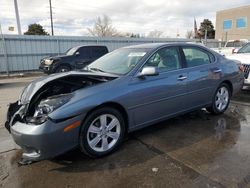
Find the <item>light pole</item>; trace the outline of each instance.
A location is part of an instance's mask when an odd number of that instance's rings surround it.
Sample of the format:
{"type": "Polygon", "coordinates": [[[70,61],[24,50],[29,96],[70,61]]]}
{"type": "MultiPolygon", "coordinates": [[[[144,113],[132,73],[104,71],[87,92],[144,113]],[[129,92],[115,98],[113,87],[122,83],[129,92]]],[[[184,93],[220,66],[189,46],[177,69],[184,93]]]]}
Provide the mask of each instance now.
{"type": "Polygon", "coordinates": [[[22,34],[21,29],[20,20],[19,16],[19,12],[18,7],[17,0],[14,0],[15,11],[17,24],[18,32],[19,36],[20,35],[22,34]]]}

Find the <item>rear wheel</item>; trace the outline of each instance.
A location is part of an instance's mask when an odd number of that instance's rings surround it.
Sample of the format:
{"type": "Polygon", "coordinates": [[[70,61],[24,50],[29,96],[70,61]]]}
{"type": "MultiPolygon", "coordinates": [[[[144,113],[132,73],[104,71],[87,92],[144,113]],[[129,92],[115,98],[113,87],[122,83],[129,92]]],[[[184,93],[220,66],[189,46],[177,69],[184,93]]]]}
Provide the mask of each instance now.
{"type": "Polygon", "coordinates": [[[66,72],[70,71],[72,69],[70,67],[65,65],[62,65],[58,67],[55,72],[57,73],[66,72]]]}
{"type": "Polygon", "coordinates": [[[218,88],[215,93],[213,98],[212,105],[211,107],[207,108],[208,111],[214,114],[220,114],[224,113],[227,109],[229,105],[231,96],[231,91],[228,85],[224,83],[222,83],[218,88]]]}
{"type": "Polygon", "coordinates": [[[119,147],[122,142],[123,138],[124,138],[125,126],[124,120],[120,112],[115,109],[107,107],[103,107],[105,108],[98,109],[90,114],[86,119],[81,129],[80,134],[79,143],[81,151],[88,155],[92,157],[100,157],[108,154],[114,151],[119,147]]]}

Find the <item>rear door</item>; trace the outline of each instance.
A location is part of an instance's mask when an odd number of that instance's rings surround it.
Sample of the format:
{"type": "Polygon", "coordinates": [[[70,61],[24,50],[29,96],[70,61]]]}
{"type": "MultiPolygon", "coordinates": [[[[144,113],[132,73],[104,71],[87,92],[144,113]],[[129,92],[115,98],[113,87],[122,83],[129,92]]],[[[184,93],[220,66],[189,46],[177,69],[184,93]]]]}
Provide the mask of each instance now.
{"type": "Polygon", "coordinates": [[[135,76],[132,80],[130,84],[131,97],[130,102],[130,111],[134,116],[135,124],[138,126],[146,124],[149,124],[153,121],[160,120],[182,111],[186,110],[186,101],[185,97],[187,92],[187,88],[186,81],[187,75],[186,71],[182,67],[182,59],[180,55],[178,47],[167,47],[158,50],[155,54],[154,53],[145,64],[144,67],[148,66],[152,66],[157,67],[159,71],[159,75],[153,76],[147,76],[144,78],[139,78],[135,76]]]}
{"type": "Polygon", "coordinates": [[[187,82],[188,90],[188,98],[187,102],[190,109],[208,104],[212,102],[212,98],[214,94],[214,91],[219,83],[222,76],[222,72],[220,63],[218,62],[213,54],[203,48],[195,46],[182,46],[183,54],[185,58],[185,62],[188,76],[187,82]]]}

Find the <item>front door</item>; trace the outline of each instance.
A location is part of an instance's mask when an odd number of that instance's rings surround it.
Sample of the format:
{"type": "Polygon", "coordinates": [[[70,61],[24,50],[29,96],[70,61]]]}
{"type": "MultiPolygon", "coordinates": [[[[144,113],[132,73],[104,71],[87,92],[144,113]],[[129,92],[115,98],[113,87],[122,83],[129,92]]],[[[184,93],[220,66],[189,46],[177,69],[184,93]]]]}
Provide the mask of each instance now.
{"type": "Polygon", "coordinates": [[[159,75],[153,76],[147,76],[143,78],[139,78],[135,76],[131,81],[130,86],[131,96],[129,108],[131,115],[133,113],[136,126],[140,126],[145,124],[149,124],[154,121],[161,120],[177,113],[185,110],[186,106],[185,96],[187,92],[187,75],[186,71],[182,69],[182,65],[181,58],[178,47],[167,47],[165,48],[159,49],[156,53],[152,55],[143,67],[150,66],[157,67],[159,71],[159,75]]]}
{"type": "Polygon", "coordinates": [[[92,62],[92,56],[91,52],[90,47],[83,47],[79,48],[75,54],[75,63],[76,69],[81,69],[85,67],[87,65],[92,62]]]}

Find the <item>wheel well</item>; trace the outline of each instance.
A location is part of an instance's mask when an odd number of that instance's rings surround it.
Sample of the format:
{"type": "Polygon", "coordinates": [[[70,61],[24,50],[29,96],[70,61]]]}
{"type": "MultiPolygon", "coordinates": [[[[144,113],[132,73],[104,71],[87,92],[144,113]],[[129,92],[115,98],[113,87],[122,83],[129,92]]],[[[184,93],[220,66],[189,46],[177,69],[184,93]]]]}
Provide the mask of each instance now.
{"type": "Polygon", "coordinates": [[[58,69],[60,67],[65,66],[71,69],[72,69],[71,65],[64,63],[60,64],[55,68],[58,69]]]}
{"type": "Polygon", "coordinates": [[[233,92],[233,87],[232,83],[228,80],[224,80],[226,81],[221,82],[226,84],[230,87],[229,88],[232,96],[233,92]]]}
{"type": "Polygon", "coordinates": [[[88,115],[94,111],[100,108],[105,107],[110,107],[115,109],[119,111],[123,117],[125,122],[125,130],[126,128],[125,132],[129,131],[128,130],[128,124],[129,120],[128,115],[124,107],[118,103],[114,102],[108,102],[104,103],[100,105],[97,106],[89,111],[86,115],[84,121],[88,115]]]}

